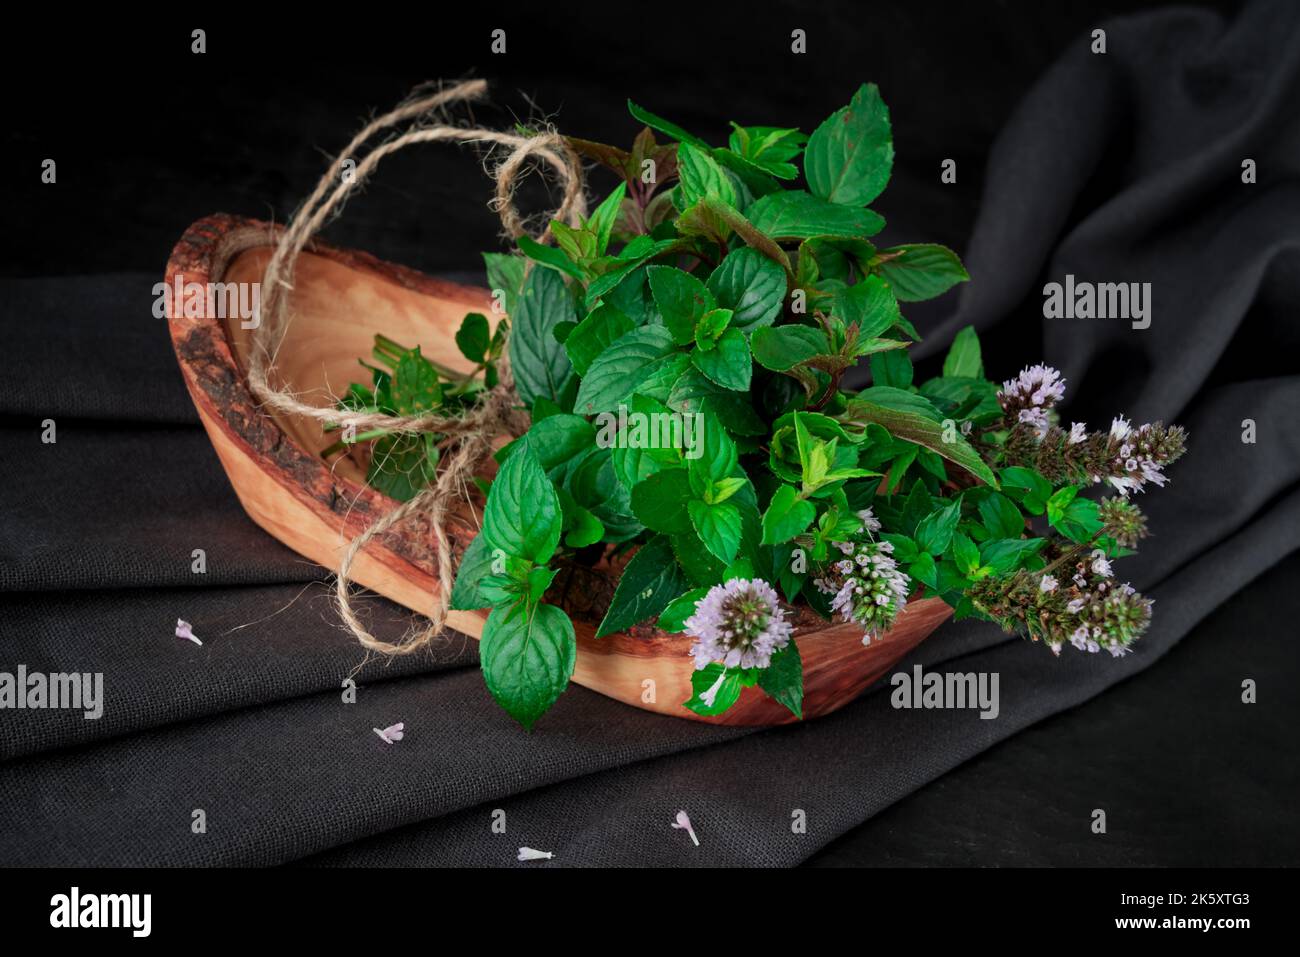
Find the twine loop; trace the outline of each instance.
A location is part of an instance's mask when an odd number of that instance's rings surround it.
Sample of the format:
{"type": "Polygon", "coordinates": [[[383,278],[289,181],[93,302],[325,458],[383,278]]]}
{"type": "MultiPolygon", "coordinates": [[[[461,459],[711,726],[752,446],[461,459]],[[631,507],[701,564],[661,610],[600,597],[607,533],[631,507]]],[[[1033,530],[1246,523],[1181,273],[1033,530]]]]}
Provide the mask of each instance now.
{"type": "MultiPolygon", "coordinates": [[[[435,482],[370,526],[350,543],[338,570],[334,593],[343,623],[366,649],[391,655],[408,654],[426,646],[444,627],[455,570],[444,521],[453,502],[467,497],[470,480],[493,452],[493,439],[503,434],[520,435],[527,427],[527,416],[520,408],[507,355],[498,362],[498,385],[480,393],[474,406],[454,417],[431,412],[404,416],[354,412],[306,403],[275,382],[275,359],[292,317],[288,305],[297,260],[314,235],[341,210],[346,199],[367,180],[384,157],[414,144],[436,142],[474,143],[510,151],[491,171],[496,186],[491,206],[499,215],[505,235],[515,240],[528,232],[513,201],[518,178],[537,161],[547,165],[564,192],[554,218],[578,227],[586,211],[581,161],[562,136],[550,128],[531,136],[452,124],[445,111],[448,106],[483,99],[488,88],[484,80],[472,80],[418,92],[391,111],[365,125],[337,157],[284,229],[264,272],[261,320],[253,336],[248,375],[250,388],[270,411],[354,428],[357,434],[376,429],[412,433],[435,432],[446,436],[446,445],[435,482]],[[356,557],[371,540],[417,515],[428,520],[437,550],[437,589],[426,627],[412,630],[398,643],[378,639],[365,628],[352,607],[349,573],[356,557]],[[357,156],[376,134],[409,123],[407,129],[357,156]],[[348,176],[341,175],[349,158],[356,163],[348,176]]],[[[549,224],[535,239],[544,243],[551,237],[549,224]]]]}

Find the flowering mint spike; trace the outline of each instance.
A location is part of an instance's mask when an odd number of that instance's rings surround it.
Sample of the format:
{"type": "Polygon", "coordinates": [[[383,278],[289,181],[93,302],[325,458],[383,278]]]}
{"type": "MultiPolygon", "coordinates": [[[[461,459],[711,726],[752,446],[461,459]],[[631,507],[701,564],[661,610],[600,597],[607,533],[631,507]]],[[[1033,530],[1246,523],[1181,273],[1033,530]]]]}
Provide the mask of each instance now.
{"type": "MultiPolygon", "coordinates": [[[[767,668],[773,653],[787,646],[793,631],[774,589],[763,579],[734,578],[713,588],[697,603],[695,613],[685,621],[685,631],[696,639],[691,650],[697,671],[718,660],[727,668],[767,668]]],[[[704,694],[716,695],[720,680],[704,694]]]]}
{"type": "Polygon", "coordinates": [[[843,556],[832,562],[823,577],[814,580],[814,585],[825,594],[832,595],[831,608],[847,621],[862,625],[864,629],[863,644],[868,644],[891,626],[906,603],[911,587],[911,578],[901,571],[892,555],[894,547],[889,541],[875,542],[872,536],[882,527],[869,508],[859,513],[860,531],[849,541],[831,543],[843,556]]]}

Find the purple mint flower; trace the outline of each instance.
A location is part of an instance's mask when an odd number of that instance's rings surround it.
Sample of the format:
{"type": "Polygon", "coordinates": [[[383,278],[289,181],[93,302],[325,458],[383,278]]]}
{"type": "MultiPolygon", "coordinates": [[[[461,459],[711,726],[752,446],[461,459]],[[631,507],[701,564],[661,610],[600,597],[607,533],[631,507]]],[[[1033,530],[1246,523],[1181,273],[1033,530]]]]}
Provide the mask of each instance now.
{"type": "Polygon", "coordinates": [[[1018,407],[1036,407],[1042,409],[1050,408],[1064,396],[1065,382],[1056,369],[1040,363],[1022,370],[1016,378],[1005,381],[999,396],[1006,408],[1009,402],[1018,407]]]}
{"type": "Polygon", "coordinates": [[[765,668],[769,666],[772,654],[788,644],[793,631],[774,589],[764,580],[735,578],[714,587],[697,603],[694,614],[685,621],[685,631],[696,639],[691,651],[697,671],[718,660],[727,668],[765,668]]]}

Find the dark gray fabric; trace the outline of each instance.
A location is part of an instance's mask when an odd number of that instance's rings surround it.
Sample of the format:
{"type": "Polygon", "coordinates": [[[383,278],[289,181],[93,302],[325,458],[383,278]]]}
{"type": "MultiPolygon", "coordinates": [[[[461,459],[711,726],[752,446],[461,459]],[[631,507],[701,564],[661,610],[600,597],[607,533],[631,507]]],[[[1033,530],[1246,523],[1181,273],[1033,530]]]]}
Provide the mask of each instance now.
{"type": "MultiPolygon", "coordinates": [[[[773,731],[722,730],[646,714],[574,687],[529,736],[493,705],[476,670],[476,647],[456,635],[429,655],[363,671],[357,705],[343,704],[338,686],[361,658],[332,625],[319,570],[272,541],[243,515],[189,407],[160,322],[148,314],[155,274],[2,282],[8,365],[25,373],[1,380],[0,669],[105,671],[106,717],[95,723],[55,712],[0,713],[0,859],[16,864],[508,863],[520,843],[556,852],[556,865],[792,864],[995,742],[1144,670],[1220,603],[1295,548],[1300,530],[1300,380],[1295,366],[1300,288],[1300,11],[1288,4],[1256,4],[1231,22],[1200,12],[1166,11],[1108,23],[1109,54],[1092,56],[1083,37],[1035,87],[990,153],[984,203],[966,255],[973,277],[952,316],[924,310],[922,355],[934,356],[964,323],[981,328],[990,374],[1007,376],[1040,357],[1063,368],[1071,386],[1065,414],[1102,427],[1115,412],[1182,422],[1191,432],[1190,454],[1170,471],[1174,484],[1143,499],[1156,535],[1122,573],[1157,599],[1155,625],[1130,658],[1048,654],[978,622],[947,625],[917,649],[916,661],[1001,674],[1001,717],[983,722],[970,712],[893,710],[878,691],[824,720],[773,731]],[[1143,332],[1117,321],[1042,320],[1040,286],[1070,271],[1080,278],[1154,283],[1155,323],[1143,332]],[[703,844],[698,850],[666,825],[679,806],[689,808],[703,844]],[[386,747],[370,728],[405,721],[402,744],[386,747]],[[172,637],[175,618],[191,620],[203,648],[172,637]],[[59,421],[58,445],[40,443],[39,420],[59,421]],[[191,549],[207,549],[208,575],[190,573],[191,549]],[[1240,183],[1240,160],[1257,160],[1259,183],[1240,183]],[[488,813],[506,809],[508,835],[492,835],[488,813]],[[206,811],[208,834],[190,834],[190,811],[206,811]],[[1258,423],[1257,444],[1239,441],[1244,418],[1258,423]],[[792,810],[807,812],[807,834],[790,832],[792,810]]],[[[940,184],[902,184],[902,196],[926,197],[914,210],[894,199],[886,241],[925,237],[925,205],[943,201],[940,184]]],[[[401,612],[376,600],[385,629],[400,630],[401,612]]]]}

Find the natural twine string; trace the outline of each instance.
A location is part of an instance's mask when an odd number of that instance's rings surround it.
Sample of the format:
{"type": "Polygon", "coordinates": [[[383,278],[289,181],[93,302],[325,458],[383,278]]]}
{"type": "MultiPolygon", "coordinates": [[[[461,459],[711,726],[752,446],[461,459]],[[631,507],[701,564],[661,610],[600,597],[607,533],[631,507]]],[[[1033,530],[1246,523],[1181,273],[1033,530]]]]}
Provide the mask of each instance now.
{"type": "MultiPolygon", "coordinates": [[[[563,187],[563,198],[554,217],[576,227],[586,213],[581,162],[562,136],[551,130],[528,136],[447,124],[443,111],[448,105],[481,99],[487,91],[484,80],[471,80],[417,95],[365,126],[335,160],[286,227],[264,273],[261,321],[254,334],[248,373],[250,388],[272,411],[355,428],[357,434],[375,429],[416,433],[437,432],[447,437],[437,481],[373,524],[351,542],[340,563],[335,590],[340,616],[359,642],[368,649],[391,655],[412,653],[427,645],[444,627],[455,570],[444,522],[450,504],[465,496],[472,477],[493,451],[493,439],[504,433],[519,435],[526,427],[506,355],[498,363],[498,385],[481,393],[475,405],[462,415],[450,417],[432,413],[404,416],[352,412],[305,403],[272,382],[277,352],[292,317],[288,305],[297,259],[314,235],[333,216],[338,215],[346,198],[365,182],[383,158],[412,144],[447,141],[509,148],[509,155],[492,170],[496,193],[491,204],[500,217],[505,233],[514,240],[527,232],[513,201],[515,184],[530,162],[544,161],[563,187]],[[437,588],[426,627],[413,630],[396,644],[372,636],[353,612],[348,577],[355,558],[371,540],[415,516],[427,517],[437,550],[437,588]],[[376,134],[410,121],[407,131],[383,141],[359,159],[350,177],[342,176],[344,165],[376,134]]],[[[544,243],[550,236],[549,224],[537,239],[544,243]]]]}

